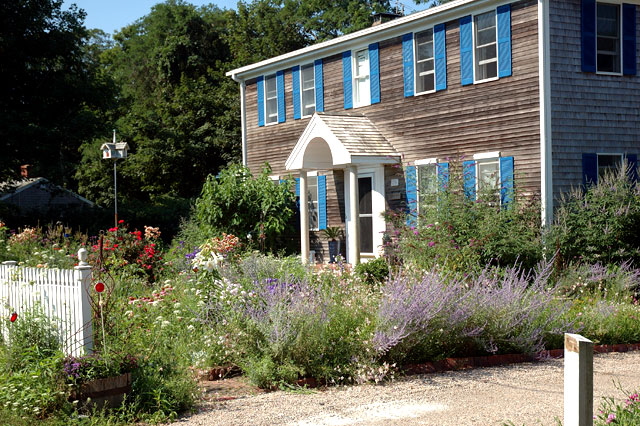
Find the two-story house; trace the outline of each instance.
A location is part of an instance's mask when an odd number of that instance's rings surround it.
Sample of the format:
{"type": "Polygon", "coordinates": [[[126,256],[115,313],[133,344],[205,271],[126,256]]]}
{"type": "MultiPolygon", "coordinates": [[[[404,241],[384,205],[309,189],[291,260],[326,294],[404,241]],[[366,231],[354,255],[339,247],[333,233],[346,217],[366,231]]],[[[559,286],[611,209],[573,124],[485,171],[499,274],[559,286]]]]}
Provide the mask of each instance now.
{"type": "Polygon", "coordinates": [[[378,255],[386,225],[382,215],[388,209],[406,206],[412,211],[421,194],[433,190],[433,182],[446,174],[449,158],[464,158],[465,188],[471,196],[484,186],[495,186],[506,203],[515,180],[520,189],[541,196],[543,220],[550,221],[557,195],[573,186],[596,181],[604,170],[627,160],[637,175],[637,154],[640,150],[640,78],[637,74],[638,1],[552,0],[456,0],[449,3],[228,72],[241,87],[243,163],[256,171],[267,161],[277,177],[291,174],[298,178],[297,192],[307,195],[309,203],[300,203],[302,259],[307,259],[311,248],[320,253],[322,246],[310,247],[309,233],[331,226],[345,226],[347,261],[353,263],[378,255]]]}

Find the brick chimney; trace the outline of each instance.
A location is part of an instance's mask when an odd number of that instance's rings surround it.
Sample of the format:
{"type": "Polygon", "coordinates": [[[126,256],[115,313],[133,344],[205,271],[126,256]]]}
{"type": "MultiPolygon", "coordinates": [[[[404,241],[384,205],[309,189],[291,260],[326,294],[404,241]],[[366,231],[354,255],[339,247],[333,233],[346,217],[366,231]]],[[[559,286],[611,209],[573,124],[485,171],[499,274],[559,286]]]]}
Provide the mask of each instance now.
{"type": "Polygon", "coordinates": [[[31,166],[30,164],[20,165],[20,173],[21,177],[26,179],[27,178],[29,177],[29,170],[31,166]]]}

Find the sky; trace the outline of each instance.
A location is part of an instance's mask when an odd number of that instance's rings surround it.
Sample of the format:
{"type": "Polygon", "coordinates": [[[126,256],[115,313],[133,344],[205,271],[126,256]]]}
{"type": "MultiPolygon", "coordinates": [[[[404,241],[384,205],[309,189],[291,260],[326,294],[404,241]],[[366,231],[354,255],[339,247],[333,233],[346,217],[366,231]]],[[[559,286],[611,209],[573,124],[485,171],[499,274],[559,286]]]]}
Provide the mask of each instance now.
{"type": "MultiPolygon", "coordinates": [[[[107,33],[111,34],[132,23],[138,19],[150,13],[152,6],[158,3],[163,3],[159,0],[64,0],[62,10],[67,9],[70,5],[75,3],[78,7],[86,12],[85,26],[90,29],[96,28],[101,29],[107,33]]],[[[188,2],[197,6],[201,6],[207,4],[214,4],[222,9],[235,9],[238,0],[188,0],[188,2]]]]}
{"type": "MultiPolygon", "coordinates": [[[[86,12],[85,26],[90,29],[98,28],[111,35],[125,26],[150,13],[152,6],[163,1],[157,0],[64,0],[62,9],[67,9],[71,4],[75,4],[86,12]]],[[[235,9],[238,0],[188,0],[189,3],[199,6],[212,3],[222,9],[235,9]]],[[[393,6],[397,3],[404,4],[405,13],[408,14],[425,8],[425,6],[416,6],[412,0],[392,1],[393,6]]]]}

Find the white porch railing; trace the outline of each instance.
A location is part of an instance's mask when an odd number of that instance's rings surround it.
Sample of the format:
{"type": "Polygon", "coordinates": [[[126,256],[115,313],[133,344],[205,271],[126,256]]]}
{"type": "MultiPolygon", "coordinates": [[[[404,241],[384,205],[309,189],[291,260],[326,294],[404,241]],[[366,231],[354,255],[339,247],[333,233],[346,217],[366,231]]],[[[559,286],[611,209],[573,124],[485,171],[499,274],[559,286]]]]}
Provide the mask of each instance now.
{"type": "Polygon", "coordinates": [[[11,324],[8,320],[14,311],[18,316],[17,322],[23,318],[22,314],[39,304],[44,314],[48,316],[57,326],[63,350],[67,355],[80,356],[89,352],[93,345],[92,316],[91,304],[89,294],[91,283],[91,268],[86,262],[86,250],[84,254],[79,252],[80,264],[71,270],[49,269],[16,266],[16,262],[3,262],[0,267],[0,333],[6,338],[11,324]]]}

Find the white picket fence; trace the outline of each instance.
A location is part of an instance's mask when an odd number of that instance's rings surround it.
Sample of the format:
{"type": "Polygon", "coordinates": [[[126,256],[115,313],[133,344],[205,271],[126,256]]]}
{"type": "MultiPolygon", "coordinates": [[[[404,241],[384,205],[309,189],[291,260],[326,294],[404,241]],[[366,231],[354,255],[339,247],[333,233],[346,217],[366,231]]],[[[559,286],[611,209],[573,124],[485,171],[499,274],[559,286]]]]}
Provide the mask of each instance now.
{"type": "Polygon", "coordinates": [[[42,310],[57,326],[63,350],[67,355],[80,356],[89,352],[93,345],[92,314],[89,294],[91,283],[91,268],[83,260],[80,265],[71,270],[49,269],[16,266],[16,262],[3,262],[0,268],[0,333],[4,336],[9,336],[8,329],[12,324],[9,319],[13,312],[18,314],[17,322],[24,318],[23,313],[38,305],[42,310]]]}

